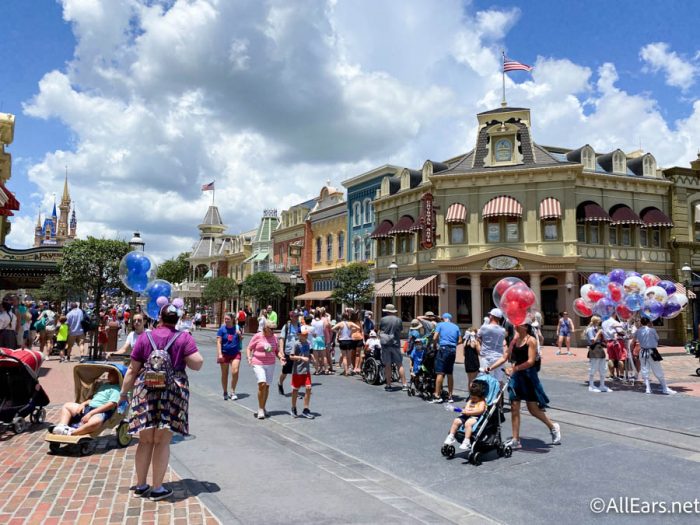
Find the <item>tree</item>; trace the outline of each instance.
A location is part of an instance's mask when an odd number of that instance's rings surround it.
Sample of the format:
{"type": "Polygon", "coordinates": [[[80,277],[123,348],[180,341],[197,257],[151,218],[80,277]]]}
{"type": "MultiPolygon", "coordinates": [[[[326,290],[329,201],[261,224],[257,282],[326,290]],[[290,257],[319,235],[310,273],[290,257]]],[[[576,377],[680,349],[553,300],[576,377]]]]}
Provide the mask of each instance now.
{"type": "MultiPolygon", "coordinates": [[[[61,279],[70,290],[92,297],[94,304],[99,307],[103,291],[110,288],[119,288],[126,291],[119,278],[119,267],[121,259],[129,250],[128,244],[121,240],[100,239],[89,237],[85,240],[79,239],[71,242],[63,247],[63,259],[61,267],[61,279]]],[[[96,330],[93,334],[93,346],[97,335],[96,330]]]]}
{"type": "Polygon", "coordinates": [[[269,272],[260,272],[247,276],[243,283],[242,296],[253,299],[260,305],[264,305],[269,304],[284,296],[285,290],[278,278],[273,274],[269,272]]]}
{"type": "Polygon", "coordinates": [[[237,293],[237,286],[236,281],[228,277],[217,277],[209,280],[202,293],[204,302],[208,304],[212,304],[216,303],[219,305],[218,312],[218,322],[220,325],[223,321],[222,317],[223,311],[223,302],[232,298],[237,293]]]}
{"type": "Polygon", "coordinates": [[[350,305],[355,309],[364,303],[371,302],[374,290],[374,286],[370,281],[370,275],[368,266],[363,263],[351,263],[344,267],[337,268],[334,273],[335,287],[332,294],[333,299],[338,303],[350,305]]]}
{"type": "Polygon", "coordinates": [[[62,278],[60,273],[57,275],[51,275],[46,277],[41,287],[36,291],[35,296],[37,300],[62,303],[75,293],[62,278]]]}
{"type": "Polygon", "coordinates": [[[182,252],[177,257],[166,260],[158,266],[157,276],[159,279],[163,279],[173,284],[182,282],[186,280],[189,272],[189,263],[188,258],[191,254],[188,252],[182,252]]]}

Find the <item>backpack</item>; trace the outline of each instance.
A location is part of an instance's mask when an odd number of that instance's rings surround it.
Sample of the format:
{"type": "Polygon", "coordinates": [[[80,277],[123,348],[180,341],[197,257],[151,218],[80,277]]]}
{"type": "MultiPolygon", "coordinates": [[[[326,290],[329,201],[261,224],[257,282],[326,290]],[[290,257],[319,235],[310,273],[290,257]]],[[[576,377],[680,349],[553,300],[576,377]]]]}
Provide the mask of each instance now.
{"type": "Polygon", "coordinates": [[[35,323],[34,328],[37,332],[40,332],[46,329],[47,323],[47,319],[44,315],[44,317],[40,317],[35,323]]]}
{"type": "Polygon", "coordinates": [[[144,384],[147,390],[154,391],[165,390],[173,381],[174,372],[171,358],[168,350],[183,332],[176,332],[163,348],[158,348],[152,337],[151,332],[147,330],[146,334],[153,350],[144,364],[144,384]]]}

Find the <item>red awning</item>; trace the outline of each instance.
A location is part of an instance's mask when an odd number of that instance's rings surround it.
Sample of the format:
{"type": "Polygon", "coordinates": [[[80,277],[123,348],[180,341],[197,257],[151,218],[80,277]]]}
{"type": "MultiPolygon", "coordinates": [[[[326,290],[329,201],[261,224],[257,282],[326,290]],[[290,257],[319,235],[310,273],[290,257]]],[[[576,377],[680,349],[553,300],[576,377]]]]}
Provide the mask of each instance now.
{"type": "Polygon", "coordinates": [[[20,210],[20,204],[12,192],[11,193],[1,181],[0,183],[0,192],[7,196],[7,201],[0,209],[0,216],[12,216],[13,214],[11,210],[15,210],[16,211],[20,210]]]}
{"type": "Polygon", "coordinates": [[[485,205],[482,214],[483,218],[502,216],[521,217],[522,215],[522,205],[514,198],[506,196],[500,196],[492,199],[485,205]]]}
{"type": "Polygon", "coordinates": [[[632,209],[627,206],[622,205],[616,208],[610,215],[612,225],[644,225],[644,223],[639,217],[632,209]]]}
{"type": "Polygon", "coordinates": [[[673,222],[663,212],[656,208],[648,208],[641,213],[641,219],[644,223],[644,227],[673,227],[673,222]]]}
{"type": "Polygon", "coordinates": [[[597,204],[592,202],[589,202],[577,208],[577,222],[610,222],[611,219],[607,212],[597,204]]]}
{"type": "Polygon", "coordinates": [[[382,238],[386,238],[390,236],[389,232],[393,227],[393,223],[388,220],[383,220],[379,225],[371,234],[371,238],[377,239],[382,238]]]}
{"type": "Polygon", "coordinates": [[[467,213],[466,206],[460,203],[454,203],[449,206],[445,219],[446,223],[462,223],[466,222],[466,217],[467,213]]]}
{"type": "Polygon", "coordinates": [[[551,197],[545,199],[541,201],[539,209],[540,219],[551,219],[553,218],[560,219],[562,214],[561,211],[561,207],[560,202],[556,199],[551,197]]]}
{"type": "Polygon", "coordinates": [[[414,226],[415,222],[413,218],[408,215],[403,215],[399,220],[395,226],[389,231],[389,235],[393,235],[409,233],[411,232],[411,228],[414,226]]]}

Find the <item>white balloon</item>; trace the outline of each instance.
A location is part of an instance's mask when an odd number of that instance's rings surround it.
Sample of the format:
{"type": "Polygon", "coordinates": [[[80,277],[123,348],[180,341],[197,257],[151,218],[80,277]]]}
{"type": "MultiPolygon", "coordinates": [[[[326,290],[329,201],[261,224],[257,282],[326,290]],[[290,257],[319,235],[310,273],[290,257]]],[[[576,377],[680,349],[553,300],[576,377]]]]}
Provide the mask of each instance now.
{"type": "Polygon", "coordinates": [[[685,308],[688,304],[688,299],[685,295],[678,292],[676,292],[668,297],[667,301],[671,301],[675,302],[681,306],[681,308],[685,308]]]}
{"type": "Polygon", "coordinates": [[[648,299],[653,299],[664,304],[668,297],[667,293],[662,287],[658,286],[653,286],[646,289],[644,296],[648,299]]]}

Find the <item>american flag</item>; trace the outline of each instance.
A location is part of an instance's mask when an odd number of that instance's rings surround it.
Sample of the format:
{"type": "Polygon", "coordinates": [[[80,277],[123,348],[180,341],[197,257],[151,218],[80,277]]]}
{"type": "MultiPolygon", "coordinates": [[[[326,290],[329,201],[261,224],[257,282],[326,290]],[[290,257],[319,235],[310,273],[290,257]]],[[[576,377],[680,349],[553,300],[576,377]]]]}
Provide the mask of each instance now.
{"type": "Polygon", "coordinates": [[[532,71],[533,67],[516,61],[508,58],[504,56],[503,61],[503,71],[506,72],[518,70],[521,70],[529,72],[532,71]]]}
{"type": "Polygon", "coordinates": [[[202,191],[213,191],[214,189],[215,182],[213,180],[212,182],[202,185],[201,190],[202,191]]]}

